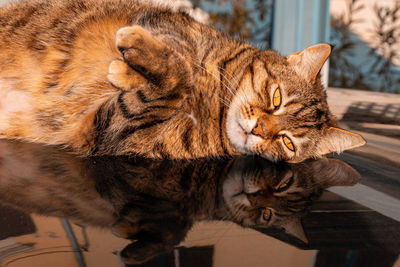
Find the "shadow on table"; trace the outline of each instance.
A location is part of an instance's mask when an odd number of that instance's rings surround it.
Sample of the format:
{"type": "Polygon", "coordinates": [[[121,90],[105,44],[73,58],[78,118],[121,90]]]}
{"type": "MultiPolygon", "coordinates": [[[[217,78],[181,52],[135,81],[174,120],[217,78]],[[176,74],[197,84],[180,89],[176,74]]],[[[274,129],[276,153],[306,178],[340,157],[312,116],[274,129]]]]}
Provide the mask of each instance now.
{"type": "Polygon", "coordinates": [[[400,104],[384,104],[369,102],[354,102],[347,110],[343,116],[342,121],[346,122],[352,129],[367,132],[396,138],[400,138],[400,104]]]}

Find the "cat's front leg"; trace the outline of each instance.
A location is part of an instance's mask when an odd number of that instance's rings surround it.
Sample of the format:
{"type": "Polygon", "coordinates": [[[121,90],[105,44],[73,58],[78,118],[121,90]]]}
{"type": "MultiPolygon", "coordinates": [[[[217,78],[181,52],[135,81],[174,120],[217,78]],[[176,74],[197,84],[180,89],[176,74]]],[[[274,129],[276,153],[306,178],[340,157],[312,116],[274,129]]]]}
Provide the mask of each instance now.
{"type": "Polygon", "coordinates": [[[110,64],[108,78],[111,83],[115,86],[125,90],[136,88],[145,83],[149,85],[151,92],[148,92],[148,99],[157,98],[169,93],[180,93],[189,92],[191,85],[191,70],[188,62],[180,55],[150,33],[150,32],[139,26],[123,27],[116,33],[116,45],[122,54],[122,58],[115,60],[110,64]]]}

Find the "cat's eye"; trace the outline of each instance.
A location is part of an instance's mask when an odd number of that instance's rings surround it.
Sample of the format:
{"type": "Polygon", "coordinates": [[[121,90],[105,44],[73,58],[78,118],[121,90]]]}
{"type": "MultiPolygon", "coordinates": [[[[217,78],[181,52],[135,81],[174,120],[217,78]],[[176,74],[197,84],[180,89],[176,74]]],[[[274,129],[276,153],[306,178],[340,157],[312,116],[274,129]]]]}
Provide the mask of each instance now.
{"type": "Polygon", "coordinates": [[[288,149],[294,152],[295,150],[293,143],[290,139],[290,138],[285,135],[283,135],[282,138],[283,142],[288,149]]]}
{"type": "Polygon", "coordinates": [[[275,108],[278,108],[281,104],[281,94],[279,86],[275,91],[273,95],[273,104],[275,108]]]}
{"type": "Polygon", "coordinates": [[[263,212],[263,219],[268,222],[271,218],[272,216],[272,211],[270,209],[266,208],[263,212]]]}
{"type": "Polygon", "coordinates": [[[290,177],[283,182],[284,183],[279,184],[279,185],[275,190],[278,192],[282,192],[286,190],[290,187],[293,182],[293,176],[290,176],[290,177]]]}

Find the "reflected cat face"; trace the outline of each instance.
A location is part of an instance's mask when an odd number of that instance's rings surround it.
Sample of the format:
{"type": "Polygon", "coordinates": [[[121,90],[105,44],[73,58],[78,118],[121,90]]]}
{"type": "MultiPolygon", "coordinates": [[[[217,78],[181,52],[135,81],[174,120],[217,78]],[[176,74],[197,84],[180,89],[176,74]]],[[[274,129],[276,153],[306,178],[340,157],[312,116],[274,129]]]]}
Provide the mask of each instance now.
{"type": "Polygon", "coordinates": [[[314,161],[310,161],[299,164],[283,164],[278,167],[275,165],[263,160],[255,158],[244,158],[236,161],[227,175],[227,179],[223,182],[223,198],[229,210],[232,220],[244,226],[267,227],[280,227],[285,228],[288,233],[300,227],[300,218],[315,199],[319,197],[323,189],[331,186],[340,185],[351,185],[357,182],[360,177],[358,173],[352,168],[346,164],[338,160],[325,158],[314,161]]]}

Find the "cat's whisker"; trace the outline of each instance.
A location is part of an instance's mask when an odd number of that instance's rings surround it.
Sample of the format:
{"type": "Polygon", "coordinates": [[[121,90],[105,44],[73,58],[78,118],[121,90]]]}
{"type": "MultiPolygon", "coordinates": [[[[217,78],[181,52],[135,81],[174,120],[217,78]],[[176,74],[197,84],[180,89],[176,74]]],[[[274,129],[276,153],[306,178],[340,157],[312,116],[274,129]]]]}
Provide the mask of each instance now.
{"type": "MultiPolygon", "coordinates": [[[[226,78],[228,77],[222,73],[221,72],[222,77],[229,83],[235,94],[237,91],[237,86],[239,85],[236,86],[232,83],[230,79],[226,78]]],[[[219,67],[217,68],[221,71],[225,71],[223,72],[227,73],[223,68],[219,67]]]]}
{"type": "MultiPolygon", "coordinates": [[[[239,94],[237,94],[239,86],[239,84],[237,80],[230,74],[224,69],[220,67],[218,67],[219,70],[224,72],[226,74],[225,76],[222,72],[221,74],[224,79],[229,83],[231,87],[229,88],[233,89],[232,95],[236,96],[239,94]],[[227,75],[229,75],[231,79],[228,79],[227,75]],[[235,84],[232,83],[234,82],[235,84]]],[[[245,92],[243,93],[245,94],[244,99],[243,99],[241,95],[239,95],[239,99],[242,104],[246,104],[244,103],[248,102],[248,98],[245,92]]],[[[204,62],[204,64],[208,64],[206,63],[204,62]]]]}
{"type": "MultiPolygon", "coordinates": [[[[200,64],[196,63],[196,59],[192,57],[191,57],[193,64],[206,72],[212,76],[216,81],[220,81],[222,84],[229,92],[232,96],[237,96],[237,90],[239,86],[239,84],[236,79],[235,81],[236,87],[229,78],[221,72],[221,74],[223,78],[226,82],[225,82],[212,73],[202,66],[200,64]],[[230,86],[229,86],[225,83],[228,82],[230,86]]],[[[248,102],[248,98],[246,94],[244,100],[241,95],[239,95],[239,99],[242,104],[248,102]]],[[[228,75],[233,79],[232,75],[231,75],[224,69],[220,67],[218,69],[228,75]]],[[[229,102],[227,105],[227,102],[222,102],[228,107],[229,107],[229,102]]],[[[209,63],[203,62],[203,64],[210,65],[209,63]]]]}
{"type": "MultiPolygon", "coordinates": [[[[245,94],[245,90],[244,92],[243,90],[244,94],[243,96],[237,93],[237,91],[239,87],[238,83],[236,81],[237,86],[234,86],[230,81],[225,75],[221,73],[222,77],[228,81],[234,89],[235,96],[238,96],[241,103],[244,104],[249,101],[248,100],[246,93],[245,94]]],[[[220,68],[219,69],[224,71],[228,74],[224,69],[220,68]]]]}
{"type": "MultiPolygon", "coordinates": [[[[231,82],[230,82],[235,89],[235,93],[237,93],[238,88],[240,87],[239,82],[232,76],[233,75],[229,73],[224,69],[220,67],[219,69],[225,73],[225,74],[230,76],[231,79],[228,81],[233,81],[231,82]],[[234,82],[235,84],[235,86],[231,83],[234,82]]],[[[243,104],[249,101],[249,100],[245,91],[244,89],[243,91],[245,100],[244,102],[241,98],[242,104],[243,104]]],[[[226,77],[226,76],[224,76],[226,80],[227,79],[228,80],[226,77]]]]}
{"type": "Polygon", "coordinates": [[[237,80],[229,73],[223,68],[221,67],[218,68],[222,71],[227,75],[224,75],[225,79],[227,79],[233,86],[233,81],[235,84],[234,88],[236,88],[235,92],[236,91],[237,91],[238,86],[239,88],[239,84],[237,80]],[[226,78],[229,74],[230,80],[226,78]]]}
{"type": "MultiPolygon", "coordinates": [[[[246,90],[242,90],[243,94],[243,95],[237,92],[238,87],[239,89],[239,84],[235,79],[234,82],[238,85],[234,88],[236,88],[235,92],[237,97],[239,98],[241,104],[244,104],[249,102],[249,99],[246,93],[246,90]]],[[[231,78],[232,76],[232,81],[233,79],[232,75],[231,75],[225,70],[222,68],[219,69],[223,71],[228,75],[230,75],[231,78]]]]}
{"type": "MultiPolygon", "coordinates": [[[[236,96],[235,92],[237,91],[235,90],[234,90],[230,87],[222,80],[221,80],[214,74],[207,70],[207,69],[196,63],[194,63],[196,66],[205,71],[213,77],[216,81],[220,81],[222,84],[228,91],[233,97],[236,96]]],[[[225,106],[229,108],[230,105],[229,104],[227,101],[221,98],[219,98],[220,100],[225,106]]],[[[222,74],[222,75],[229,83],[229,80],[222,74]]],[[[242,99],[240,97],[239,99],[244,103],[242,99]]]]}
{"type": "Polygon", "coordinates": [[[195,65],[203,70],[212,76],[216,81],[220,81],[225,88],[233,95],[231,96],[235,96],[234,91],[227,85],[214,74],[207,70],[207,69],[196,63],[194,63],[195,65]]]}
{"type": "MultiPolygon", "coordinates": [[[[238,89],[239,85],[238,81],[234,79],[232,75],[227,72],[224,68],[220,67],[217,68],[222,71],[226,74],[226,75],[222,74],[223,78],[231,85],[232,89],[236,89],[234,90],[235,94],[237,91],[237,87],[238,89]],[[229,75],[231,79],[228,79],[227,74],[228,76],[229,75]],[[235,82],[235,84],[234,84],[231,82],[235,82]]],[[[212,65],[208,63],[206,63],[208,62],[203,62],[203,64],[208,65],[212,65]]]]}
{"type": "Polygon", "coordinates": [[[226,100],[225,100],[220,97],[219,98],[219,99],[225,106],[229,108],[229,104],[230,103],[226,102],[226,100]]]}

